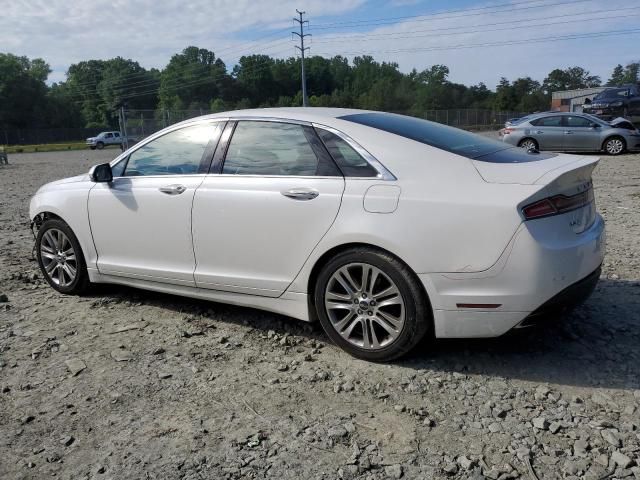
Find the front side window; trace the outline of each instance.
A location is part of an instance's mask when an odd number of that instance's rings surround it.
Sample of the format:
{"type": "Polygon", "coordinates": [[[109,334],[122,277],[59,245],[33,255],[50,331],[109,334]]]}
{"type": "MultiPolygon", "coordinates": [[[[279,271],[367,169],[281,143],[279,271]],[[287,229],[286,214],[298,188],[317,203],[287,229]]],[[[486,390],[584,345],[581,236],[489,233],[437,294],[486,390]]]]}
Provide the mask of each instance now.
{"type": "Polygon", "coordinates": [[[316,130],[328,151],[339,167],[345,176],[360,177],[376,177],[378,174],[377,170],[373,167],[352,147],[344,140],[338,136],[326,130],[318,128],[316,130]]]}
{"type": "Polygon", "coordinates": [[[105,138],[112,138],[112,134],[111,133],[107,133],[106,135],[105,133],[105,138]]]}
{"type": "Polygon", "coordinates": [[[593,122],[583,117],[573,116],[566,116],[565,118],[566,126],[575,128],[578,127],[589,127],[591,126],[593,122]]]}
{"type": "Polygon", "coordinates": [[[206,148],[210,141],[215,141],[220,134],[220,126],[215,123],[206,123],[186,127],[175,130],[153,140],[131,153],[125,168],[124,176],[174,175],[203,173],[201,167],[206,148]]]}
{"type": "Polygon", "coordinates": [[[294,124],[275,122],[253,121],[239,121],[232,136],[225,158],[222,170],[222,174],[253,175],[299,176],[308,176],[325,175],[322,170],[324,162],[320,162],[307,138],[309,132],[304,130],[310,127],[294,124]]]}
{"type": "Polygon", "coordinates": [[[529,122],[533,125],[541,127],[562,127],[562,116],[548,116],[550,117],[545,117],[529,122]]]}

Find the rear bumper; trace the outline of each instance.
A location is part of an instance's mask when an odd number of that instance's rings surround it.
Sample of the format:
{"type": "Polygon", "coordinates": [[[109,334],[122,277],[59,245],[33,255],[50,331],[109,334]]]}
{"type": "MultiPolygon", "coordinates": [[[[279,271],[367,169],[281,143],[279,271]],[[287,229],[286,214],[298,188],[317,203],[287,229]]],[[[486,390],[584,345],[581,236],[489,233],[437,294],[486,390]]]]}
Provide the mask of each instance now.
{"type": "Polygon", "coordinates": [[[543,224],[535,221],[523,223],[497,262],[488,271],[473,273],[436,273],[419,275],[430,298],[434,311],[435,335],[442,338],[491,337],[498,336],[519,325],[532,314],[542,312],[541,307],[564,303],[569,303],[572,297],[588,296],[597,280],[605,251],[605,229],[603,220],[598,214],[594,223],[587,231],[569,238],[554,238],[552,221],[567,222],[560,216],[543,224]]]}
{"type": "Polygon", "coordinates": [[[601,265],[597,269],[586,277],[571,285],[546,302],[528,316],[520,323],[515,328],[520,328],[527,327],[557,319],[560,316],[581,304],[589,297],[594,290],[599,280],[601,272],[601,265]]]}

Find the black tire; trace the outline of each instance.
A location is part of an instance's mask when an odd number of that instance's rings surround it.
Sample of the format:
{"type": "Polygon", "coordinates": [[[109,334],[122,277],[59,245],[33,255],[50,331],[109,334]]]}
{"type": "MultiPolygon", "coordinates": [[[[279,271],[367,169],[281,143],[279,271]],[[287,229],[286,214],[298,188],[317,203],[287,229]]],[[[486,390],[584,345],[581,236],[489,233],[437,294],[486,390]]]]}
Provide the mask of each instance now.
{"type": "Polygon", "coordinates": [[[36,250],[37,260],[43,275],[51,287],[63,294],[81,294],[87,291],[90,285],[85,259],[81,248],[75,235],[69,226],[63,221],[59,219],[49,219],[44,222],[39,229],[36,239],[36,250]],[[68,285],[61,285],[56,282],[47,271],[44,264],[42,253],[43,238],[48,232],[53,230],[62,231],[70,243],[75,255],[76,276],[68,285]]]}
{"type": "Polygon", "coordinates": [[[99,142],[96,145],[96,147],[98,150],[102,150],[104,147],[105,146],[103,142],[99,142]]]}
{"type": "Polygon", "coordinates": [[[313,292],[316,311],[320,322],[326,333],[333,342],[354,357],[375,362],[387,362],[400,358],[409,352],[428,334],[432,335],[433,329],[432,311],[429,301],[420,285],[417,277],[409,267],[388,253],[365,247],[351,249],[338,254],[323,266],[318,276],[313,292]],[[398,335],[392,342],[385,346],[374,350],[355,345],[346,339],[335,329],[325,306],[325,296],[329,283],[336,272],[347,265],[361,263],[376,267],[395,283],[404,303],[404,323],[398,335]]]}
{"type": "Polygon", "coordinates": [[[626,142],[623,137],[617,136],[612,136],[605,140],[602,147],[605,152],[610,155],[615,156],[619,155],[625,152],[627,147],[626,142]]]}
{"type": "Polygon", "coordinates": [[[90,146],[91,151],[92,150],[95,150],[97,148],[94,146],[90,146]]]}
{"type": "Polygon", "coordinates": [[[518,143],[518,147],[519,147],[523,148],[526,141],[527,142],[532,142],[535,147],[533,147],[537,150],[539,150],[539,144],[535,139],[528,137],[523,139],[518,143]]]}

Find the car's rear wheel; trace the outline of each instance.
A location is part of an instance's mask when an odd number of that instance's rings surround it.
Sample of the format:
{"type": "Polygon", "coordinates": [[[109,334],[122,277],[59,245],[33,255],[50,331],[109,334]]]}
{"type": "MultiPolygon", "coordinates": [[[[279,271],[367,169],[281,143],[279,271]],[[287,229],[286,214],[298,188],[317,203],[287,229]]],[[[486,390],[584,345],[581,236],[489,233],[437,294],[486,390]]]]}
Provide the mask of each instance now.
{"type": "Polygon", "coordinates": [[[315,286],[314,299],[319,319],[325,331],[332,341],[355,357],[367,360],[384,362],[398,358],[409,352],[432,328],[432,316],[428,301],[414,273],[404,264],[389,254],[368,248],[357,248],[339,253],[326,264],[319,273],[315,286]]]}
{"type": "Polygon", "coordinates": [[[99,150],[102,150],[104,148],[104,144],[103,142],[99,142],[96,144],[96,148],[99,150]]]}
{"type": "Polygon", "coordinates": [[[57,291],[67,294],[79,294],[85,292],[89,286],[89,279],[83,254],[76,236],[66,223],[58,219],[48,219],[40,226],[36,240],[37,259],[42,272],[48,283],[57,291]]]}
{"type": "Polygon", "coordinates": [[[621,137],[612,137],[607,139],[604,143],[604,149],[608,154],[613,156],[622,154],[626,149],[626,144],[625,140],[621,137]]]}
{"type": "Polygon", "coordinates": [[[518,146],[522,148],[526,151],[533,150],[538,150],[539,148],[537,141],[531,138],[525,138],[519,142],[518,146]]]}

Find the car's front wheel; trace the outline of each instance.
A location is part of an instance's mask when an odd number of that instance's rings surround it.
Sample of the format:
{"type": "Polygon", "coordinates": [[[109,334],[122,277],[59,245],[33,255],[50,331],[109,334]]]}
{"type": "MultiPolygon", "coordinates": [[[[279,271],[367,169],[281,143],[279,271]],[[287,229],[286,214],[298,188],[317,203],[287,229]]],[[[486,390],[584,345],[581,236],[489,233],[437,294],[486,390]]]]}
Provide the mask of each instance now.
{"type": "Polygon", "coordinates": [[[620,155],[625,151],[626,147],[626,143],[622,137],[611,137],[605,141],[604,146],[604,150],[610,155],[620,155]]]}
{"type": "Polygon", "coordinates": [[[89,280],[85,261],[78,241],[73,232],[64,221],[57,219],[48,219],[40,226],[36,240],[37,259],[42,272],[48,283],[57,291],[67,294],[80,294],[86,291],[89,286],[89,280]]]}
{"type": "Polygon", "coordinates": [[[102,150],[104,147],[105,146],[103,142],[99,142],[96,145],[96,147],[98,150],[102,150]]]}
{"type": "Polygon", "coordinates": [[[323,267],[318,276],[315,287],[314,300],[319,319],[325,331],[332,341],[355,357],[371,361],[390,361],[406,354],[432,329],[432,318],[429,303],[414,273],[404,264],[389,254],[368,248],[356,248],[338,254],[323,267]]]}

